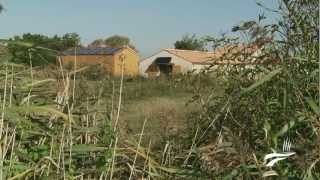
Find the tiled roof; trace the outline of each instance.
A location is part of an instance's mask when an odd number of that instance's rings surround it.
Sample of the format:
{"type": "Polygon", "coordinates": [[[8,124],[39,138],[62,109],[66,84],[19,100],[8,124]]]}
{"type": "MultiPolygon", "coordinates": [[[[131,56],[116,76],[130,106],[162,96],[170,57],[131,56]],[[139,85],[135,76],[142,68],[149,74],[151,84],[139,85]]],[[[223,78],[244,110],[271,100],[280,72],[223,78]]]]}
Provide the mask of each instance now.
{"type": "Polygon", "coordinates": [[[251,64],[248,62],[241,62],[237,60],[233,59],[234,60],[228,60],[228,56],[229,57],[238,53],[251,54],[257,51],[258,49],[256,46],[252,47],[241,45],[237,45],[239,46],[227,46],[214,51],[209,52],[203,51],[182,50],[174,49],[164,49],[169,53],[175,55],[181,58],[194,64],[244,64],[242,63],[251,64]]]}
{"type": "Polygon", "coordinates": [[[195,51],[191,50],[187,50],[171,49],[164,49],[169,53],[175,55],[183,59],[193,63],[202,62],[204,62],[211,59],[215,54],[214,52],[195,51]]]}
{"type": "Polygon", "coordinates": [[[122,50],[122,48],[118,48],[104,47],[99,47],[97,48],[77,48],[76,51],[74,50],[76,49],[71,49],[63,52],[62,55],[75,55],[75,52],[76,52],[76,55],[112,55],[118,52],[118,51],[122,50]]]}

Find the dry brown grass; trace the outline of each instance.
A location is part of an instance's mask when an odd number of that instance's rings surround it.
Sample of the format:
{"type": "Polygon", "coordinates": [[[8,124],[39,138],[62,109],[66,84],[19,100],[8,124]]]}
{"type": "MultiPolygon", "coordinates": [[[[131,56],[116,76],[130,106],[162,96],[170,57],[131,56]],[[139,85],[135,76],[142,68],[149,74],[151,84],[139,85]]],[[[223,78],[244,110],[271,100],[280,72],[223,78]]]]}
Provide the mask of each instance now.
{"type": "Polygon", "coordinates": [[[131,139],[133,134],[134,136],[135,140],[139,133],[141,128],[141,124],[143,124],[144,119],[148,119],[145,129],[145,135],[143,143],[144,146],[148,146],[148,142],[151,140],[154,144],[163,143],[166,141],[171,140],[178,136],[181,138],[186,135],[186,127],[188,119],[188,115],[193,111],[197,109],[195,106],[189,105],[187,107],[186,102],[189,100],[186,98],[155,97],[148,99],[139,101],[135,101],[124,105],[122,114],[120,117],[120,122],[121,132],[120,134],[122,139],[131,139]]]}

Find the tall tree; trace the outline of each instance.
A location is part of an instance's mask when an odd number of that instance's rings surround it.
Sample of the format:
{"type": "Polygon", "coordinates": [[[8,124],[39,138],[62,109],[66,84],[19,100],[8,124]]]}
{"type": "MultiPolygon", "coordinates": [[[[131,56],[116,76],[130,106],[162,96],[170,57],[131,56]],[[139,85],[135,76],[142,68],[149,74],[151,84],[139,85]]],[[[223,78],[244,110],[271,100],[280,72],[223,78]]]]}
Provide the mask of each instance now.
{"type": "Polygon", "coordinates": [[[174,45],[176,49],[193,50],[198,50],[202,51],[205,50],[205,44],[200,39],[196,38],[196,36],[195,34],[191,35],[191,36],[187,34],[188,35],[184,35],[181,40],[176,41],[174,45]]]}
{"type": "Polygon", "coordinates": [[[91,44],[90,42],[89,47],[105,47],[106,45],[105,44],[105,40],[101,39],[98,39],[94,40],[91,44]]]}
{"type": "Polygon", "coordinates": [[[81,40],[80,36],[76,33],[68,33],[62,36],[62,38],[63,46],[61,47],[63,50],[67,49],[71,47],[76,47],[81,46],[80,42],[81,40]]]}
{"type": "Polygon", "coordinates": [[[135,50],[136,51],[138,51],[135,46],[130,43],[130,38],[126,37],[127,36],[114,35],[104,39],[97,39],[93,41],[93,42],[89,44],[89,47],[120,47],[127,46],[135,50]]]}
{"type": "Polygon", "coordinates": [[[112,36],[106,39],[105,41],[105,45],[109,47],[116,47],[129,46],[130,44],[130,39],[127,37],[125,36],[116,35],[112,36]]]}

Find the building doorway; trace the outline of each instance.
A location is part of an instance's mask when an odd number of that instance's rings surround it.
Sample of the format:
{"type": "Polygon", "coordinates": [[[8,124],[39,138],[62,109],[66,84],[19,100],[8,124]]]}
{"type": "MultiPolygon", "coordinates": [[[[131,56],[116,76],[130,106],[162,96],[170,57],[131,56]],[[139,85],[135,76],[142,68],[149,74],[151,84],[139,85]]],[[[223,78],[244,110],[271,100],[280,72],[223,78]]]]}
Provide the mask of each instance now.
{"type": "Polygon", "coordinates": [[[171,62],[172,58],[170,57],[160,57],[158,58],[154,61],[154,65],[155,63],[159,68],[160,74],[160,78],[161,76],[164,77],[162,76],[168,77],[172,75],[172,68],[173,70],[171,62]]]}

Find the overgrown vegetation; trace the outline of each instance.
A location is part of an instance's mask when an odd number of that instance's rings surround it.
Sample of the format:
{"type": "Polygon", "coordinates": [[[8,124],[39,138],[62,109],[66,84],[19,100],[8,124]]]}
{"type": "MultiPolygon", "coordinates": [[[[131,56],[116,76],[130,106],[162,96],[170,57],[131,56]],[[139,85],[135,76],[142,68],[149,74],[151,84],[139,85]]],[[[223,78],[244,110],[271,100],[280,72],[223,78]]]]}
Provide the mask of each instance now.
{"type": "MultiPolygon", "coordinates": [[[[301,179],[320,179],[319,148],[320,141],[319,100],[319,23],[319,9],[317,1],[305,1],[283,0],[278,11],[283,19],[276,24],[268,25],[261,25],[265,16],[259,16],[259,20],[247,22],[232,29],[246,36],[249,44],[254,44],[263,47],[260,56],[250,60],[254,62],[270,62],[265,65],[257,65],[253,69],[242,67],[223,69],[220,74],[225,78],[225,95],[210,99],[212,93],[199,93],[198,101],[202,104],[203,110],[199,114],[198,123],[193,131],[202,133],[196,137],[198,146],[207,145],[204,155],[194,153],[194,162],[198,162],[198,158],[203,158],[213,177],[224,177],[250,179],[261,178],[267,172],[271,173],[261,165],[259,160],[272,151],[281,152],[283,142],[289,138],[293,144],[292,150],[297,153],[293,158],[281,163],[273,169],[272,173],[282,177],[301,179]],[[205,131],[209,126],[211,130],[205,131]]],[[[231,58],[239,60],[239,54],[234,54],[230,52],[225,55],[224,59],[231,58]]],[[[246,62],[251,59],[245,58],[246,62]]]]}
{"type": "Polygon", "coordinates": [[[203,40],[202,39],[198,39],[195,34],[191,35],[187,35],[189,34],[185,35],[184,35],[181,40],[176,41],[174,45],[175,47],[175,49],[190,50],[197,50],[201,51],[205,50],[205,44],[203,40]]]}
{"type": "MultiPolygon", "coordinates": [[[[320,134],[319,53],[319,8],[316,1],[283,0],[277,12],[283,17],[277,24],[263,25],[264,16],[260,15],[257,21],[246,22],[232,29],[242,35],[249,45],[255,45],[262,48],[258,56],[252,58],[251,50],[240,53],[227,52],[220,58],[241,61],[251,61],[254,66],[230,65],[209,69],[196,75],[187,75],[164,79],[148,79],[124,77],[109,77],[96,66],[78,70],[67,70],[58,65],[41,69],[31,66],[19,65],[1,61],[1,76],[0,163],[0,177],[7,179],[155,179],[254,179],[271,178],[320,179],[320,134]],[[289,139],[296,154],[271,168],[264,166],[263,157],[273,151],[281,152],[284,139],[289,139]]],[[[51,49],[36,44],[13,41],[3,41],[9,45],[15,45],[28,51],[54,53],[51,49]]],[[[206,38],[214,49],[228,45],[242,44],[239,39],[225,38],[206,38]]],[[[36,61],[39,57],[27,53],[23,56],[27,62],[36,61]]]]}
{"type": "Polygon", "coordinates": [[[7,47],[12,56],[11,62],[28,65],[32,64],[32,66],[46,66],[51,64],[56,63],[56,56],[57,52],[60,52],[76,46],[80,46],[80,36],[75,33],[67,33],[61,37],[57,35],[50,37],[44,35],[38,34],[32,34],[28,33],[21,36],[16,36],[9,40],[13,43],[9,43],[7,47]],[[22,46],[21,43],[29,43],[29,45],[26,44],[22,46]],[[32,62],[30,62],[30,58],[32,58],[32,62]],[[50,49],[50,51],[47,50],[50,49]]]}
{"type": "Polygon", "coordinates": [[[133,49],[136,50],[137,50],[134,45],[130,42],[130,38],[125,36],[118,35],[114,35],[104,39],[97,39],[90,43],[89,47],[121,47],[128,46],[133,49]]]}

